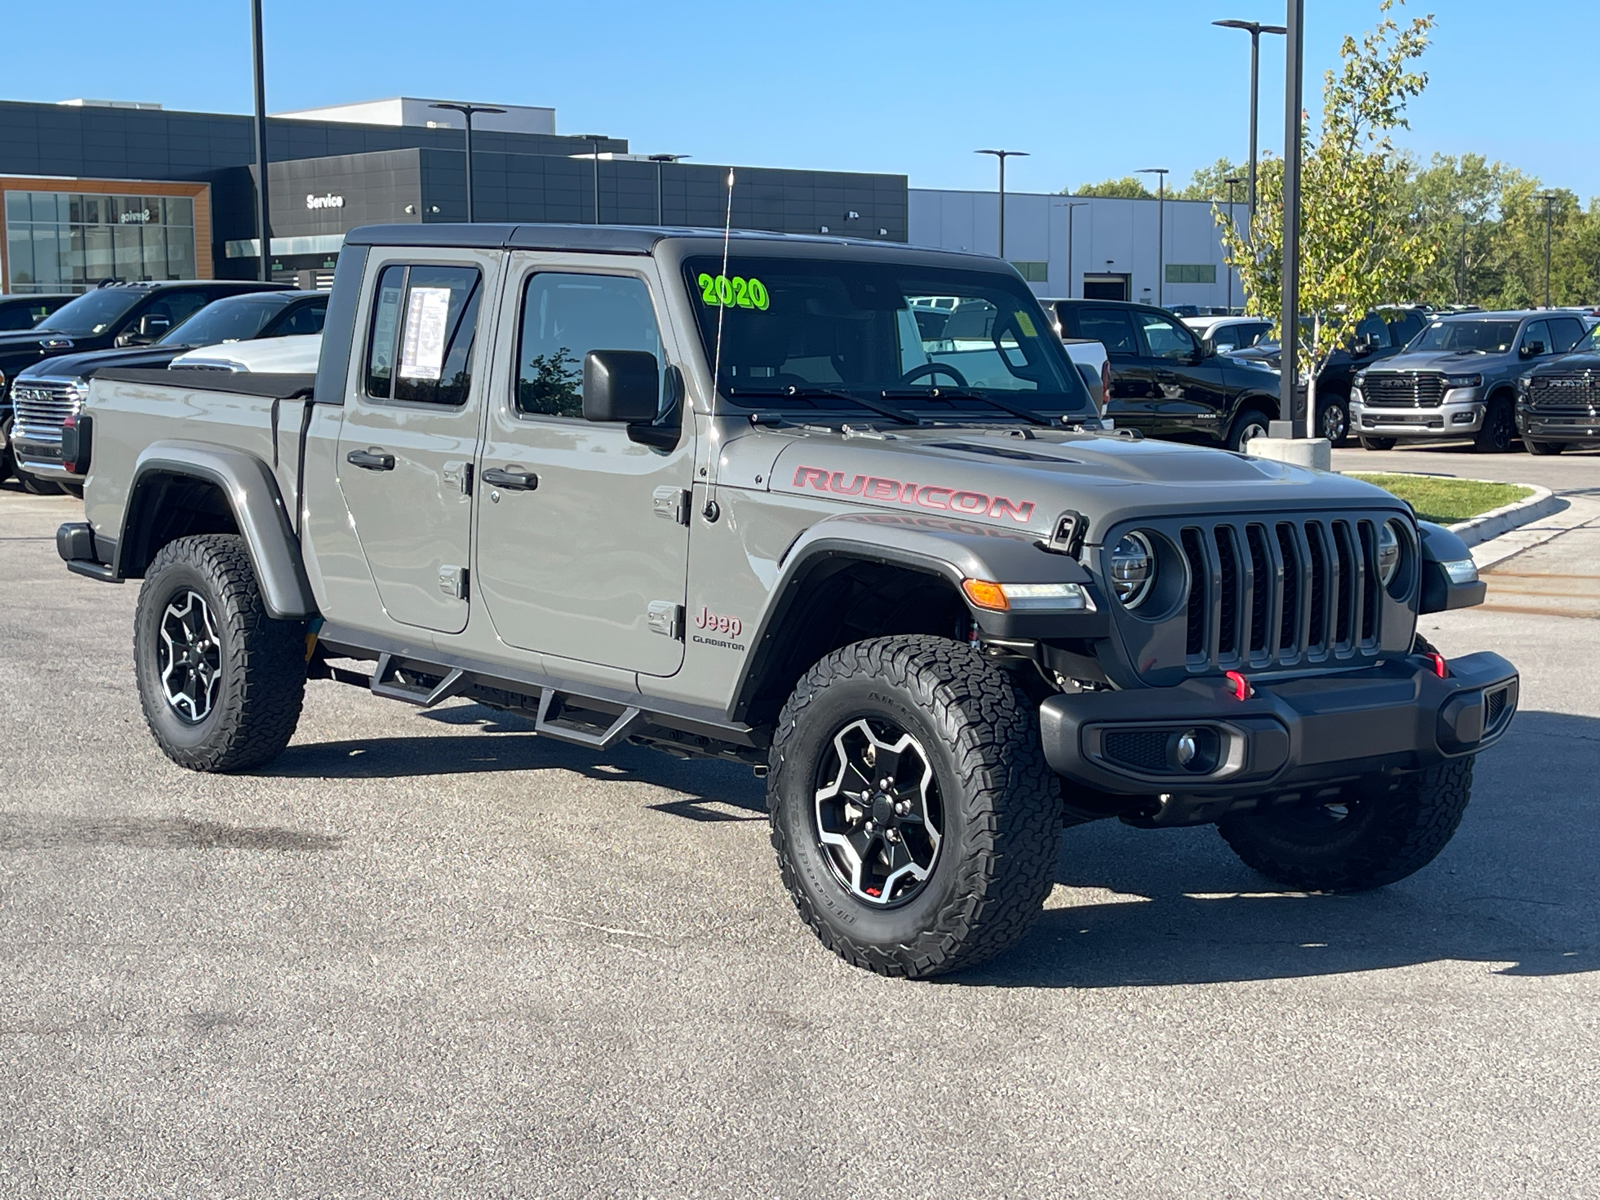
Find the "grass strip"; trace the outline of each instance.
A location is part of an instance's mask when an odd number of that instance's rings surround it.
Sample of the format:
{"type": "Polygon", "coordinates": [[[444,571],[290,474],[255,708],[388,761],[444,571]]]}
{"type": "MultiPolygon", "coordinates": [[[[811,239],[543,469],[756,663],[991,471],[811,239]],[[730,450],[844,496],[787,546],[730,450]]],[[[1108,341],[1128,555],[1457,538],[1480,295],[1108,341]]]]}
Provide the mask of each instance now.
{"type": "Polygon", "coordinates": [[[1533,488],[1515,484],[1400,474],[1364,473],[1350,472],[1350,477],[1374,484],[1410,503],[1420,519],[1447,525],[1466,520],[1497,508],[1525,499],[1533,494],[1533,488]]]}

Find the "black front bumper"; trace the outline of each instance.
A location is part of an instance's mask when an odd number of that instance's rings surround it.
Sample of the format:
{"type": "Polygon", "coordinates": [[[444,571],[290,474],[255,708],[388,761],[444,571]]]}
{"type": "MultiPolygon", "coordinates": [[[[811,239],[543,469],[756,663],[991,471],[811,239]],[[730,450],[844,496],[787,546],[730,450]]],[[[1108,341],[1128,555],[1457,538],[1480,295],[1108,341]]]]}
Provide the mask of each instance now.
{"type": "Polygon", "coordinates": [[[1241,701],[1234,683],[1223,677],[1199,678],[1174,687],[1059,695],[1046,700],[1039,710],[1044,750],[1053,770],[1095,791],[1126,796],[1181,795],[1198,814],[1211,807],[1224,812],[1233,799],[1289,791],[1381,771],[1413,771],[1488,748],[1506,733],[1517,705],[1519,677],[1513,665],[1496,653],[1482,652],[1449,661],[1447,677],[1437,676],[1433,663],[1416,655],[1363,670],[1259,683],[1241,701]]]}

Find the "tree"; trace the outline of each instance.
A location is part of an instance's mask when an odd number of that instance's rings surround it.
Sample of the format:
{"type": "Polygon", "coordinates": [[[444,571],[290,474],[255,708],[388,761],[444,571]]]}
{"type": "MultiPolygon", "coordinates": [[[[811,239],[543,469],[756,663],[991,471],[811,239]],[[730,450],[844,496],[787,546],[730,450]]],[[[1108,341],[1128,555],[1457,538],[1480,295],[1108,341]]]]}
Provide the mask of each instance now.
{"type": "MultiPolygon", "coordinates": [[[[1322,125],[1316,140],[1302,127],[1300,310],[1311,318],[1307,368],[1313,383],[1307,411],[1315,416],[1314,379],[1330,353],[1350,339],[1363,315],[1374,306],[1408,300],[1411,282],[1427,275],[1440,250],[1413,216],[1407,160],[1395,151],[1389,134],[1407,126],[1404,104],[1424,89],[1428,76],[1412,68],[1427,46],[1433,16],[1418,17],[1403,29],[1388,13],[1405,0],[1379,0],[1380,22],[1359,41],[1347,35],[1340,48],[1341,68],[1324,75],[1322,125]]],[[[1254,226],[1245,232],[1232,226],[1225,205],[1213,205],[1229,262],[1242,276],[1249,312],[1260,315],[1277,314],[1282,260],[1283,160],[1267,159],[1258,171],[1258,206],[1254,226]]]]}
{"type": "MultiPolygon", "coordinates": [[[[1232,176],[1242,180],[1247,176],[1247,169],[1233,164],[1227,157],[1220,157],[1213,165],[1196,169],[1187,185],[1180,189],[1167,192],[1170,198],[1185,200],[1204,200],[1227,203],[1229,192],[1226,180],[1232,176]]],[[[1234,188],[1235,199],[1242,202],[1247,200],[1247,184],[1241,183],[1234,188]]]]}
{"type": "Polygon", "coordinates": [[[1117,179],[1109,179],[1099,183],[1085,184],[1075,190],[1065,189],[1061,194],[1082,196],[1142,199],[1153,199],[1156,195],[1149,191],[1141,180],[1135,176],[1130,175],[1117,179]]]}

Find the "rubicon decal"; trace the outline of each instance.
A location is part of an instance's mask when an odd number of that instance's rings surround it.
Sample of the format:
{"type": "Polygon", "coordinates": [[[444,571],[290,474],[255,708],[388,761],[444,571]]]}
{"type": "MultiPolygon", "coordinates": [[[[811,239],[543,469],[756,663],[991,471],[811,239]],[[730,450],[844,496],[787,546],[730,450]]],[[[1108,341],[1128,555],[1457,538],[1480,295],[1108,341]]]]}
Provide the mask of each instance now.
{"type": "Polygon", "coordinates": [[[900,481],[883,477],[855,475],[847,481],[844,473],[800,465],[795,474],[792,486],[880,502],[891,502],[971,516],[1005,517],[1023,524],[1029,522],[1035,505],[1033,501],[1019,501],[972,491],[961,491],[937,485],[900,481]]]}

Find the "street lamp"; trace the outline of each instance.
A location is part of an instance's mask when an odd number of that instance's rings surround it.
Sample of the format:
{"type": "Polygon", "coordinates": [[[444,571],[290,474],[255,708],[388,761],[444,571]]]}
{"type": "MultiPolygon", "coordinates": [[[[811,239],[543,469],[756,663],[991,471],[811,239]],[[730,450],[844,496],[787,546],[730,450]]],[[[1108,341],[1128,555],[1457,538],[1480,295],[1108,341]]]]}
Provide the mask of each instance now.
{"type": "Polygon", "coordinates": [[[1007,157],[1019,156],[1029,156],[1029,152],[1008,150],[982,149],[974,153],[993,155],[997,158],[999,167],[999,208],[998,227],[999,257],[1005,259],[1005,161],[1007,157]]]}
{"type": "Polygon", "coordinates": [[[1158,236],[1157,307],[1164,307],[1164,179],[1169,170],[1165,168],[1139,169],[1136,173],[1152,173],[1158,175],[1158,236]]]}
{"type": "Polygon", "coordinates": [[[1286,50],[1281,283],[1280,320],[1280,420],[1269,425],[1269,432],[1276,437],[1304,438],[1307,434],[1307,418],[1295,415],[1295,399],[1298,388],[1298,341],[1299,327],[1298,292],[1300,273],[1300,235],[1301,133],[1302,125],[1304,0],[1286,0],[1286,50]]]}
{"type": "Polygon", "coordinates": [[[1089,202],[1069,203],[1065,206],[1068,212],[1068,253],[1067,266],[1068,298],[1073,298],[1073,210],[1079,207],[1090,207],[1089,202]]]}
{"type": "Polygon", "coordinates": [[[1541,193],[1534,198],[1543,202],[1546,228],[1544,263],[1544,306],[1547,310],[1551,305],[1551,207],[1553,202],[1559,198],[1557,194],[1541,193]]]}
{"type": "Polygon", "coordinates": [[[440,102],[430,104],[430,108],[456,111],[463,114],[465,123],[466,183],[466,199],[467,221],[471,224],[475,219],[475,211],[473,195],[473,165],[474,159],[472,118],[475,113],[486,113],[497,114],[507,112],[502,108],[461,103],[440,102]]]}
{"type": "Polygon", "coordinates": [[[252,41],[254,72],[254,131],[256,166],[256,180],[257,230],[259,242],[259,280],[270,283],[270,225],[268,209],[268,158],[266,114],[264,88],[264,63],[262,9],[261,0],[252,0],[252,41]]]}
{"type": "Polygon", "coordinates": [[[648,156],[649,161],[656,163],[657,203],[657,226],[664,226],[663,183],[664,163],[674,163],[691,156],[690,155],[661,153],[648,156]]]}
{"type": "MultiPolygon", "coordinates": [[[[1228,186],[1228,205],[1230,228],[1237,234],[1234,208],[1234,188],[1242,181],[1235,175],[1222,180],[1228,186]]],[[[1227,274],[1228,295],[1227,304],[1230,316],[1232,308],[1232,295],[1233,267],[1225,261],[1225,270],[1227,274]]]]}
{"type": "Polygon", "coordinates": [[[1257,203],[1257,136],[1259,85],[1259,38],[1262,33],[1285,35],[1287,30],[1285,26],[1266,25],[1256,22],[1233,19],[1213,21],[1214,26],[1244,30],[1251,35],[1251,91],[1249,137],[1248,204],[1253,243],[1253,226],[1257,203]]]}
{"type": "Polygon", "coordinates": [[[599,179],[600,143],[610,139],[605,135],[574,135],[580,140],[590,141],[592,146],[593,174],[593,223],[600,224],[600,198],[599,179]]]}

